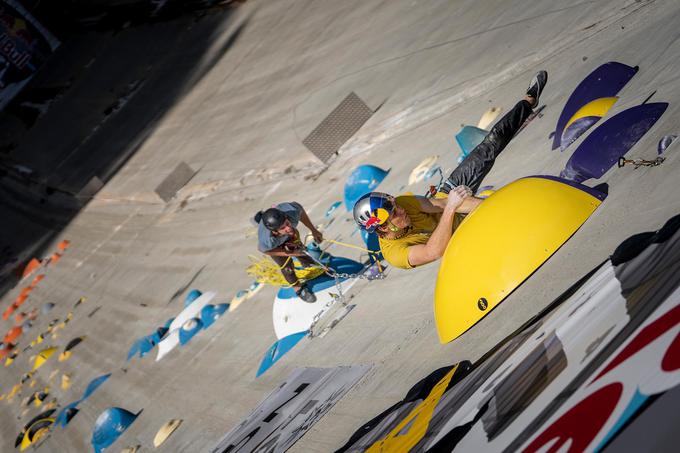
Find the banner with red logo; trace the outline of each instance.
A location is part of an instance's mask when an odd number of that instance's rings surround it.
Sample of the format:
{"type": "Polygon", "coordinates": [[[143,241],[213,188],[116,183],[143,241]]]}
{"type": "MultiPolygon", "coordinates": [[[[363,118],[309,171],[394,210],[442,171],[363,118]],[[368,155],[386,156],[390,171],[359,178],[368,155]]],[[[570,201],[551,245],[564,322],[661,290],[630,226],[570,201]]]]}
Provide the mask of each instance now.
{"type": "Polygon", "coordinates": [[[0,109],[4,108],[7,103],[19,92],[61,43],[15,0],[1,0],[0,5],[0,109]]]}

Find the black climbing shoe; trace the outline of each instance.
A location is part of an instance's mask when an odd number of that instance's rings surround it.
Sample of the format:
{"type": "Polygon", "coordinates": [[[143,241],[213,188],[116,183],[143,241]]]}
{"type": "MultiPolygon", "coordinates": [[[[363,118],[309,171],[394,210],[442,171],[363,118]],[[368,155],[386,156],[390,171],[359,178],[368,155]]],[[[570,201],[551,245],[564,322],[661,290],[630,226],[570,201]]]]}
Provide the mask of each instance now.
{"type": "Polygon", "coordinates": [[[303,286],[299,289],[295,291],[298,297],[304,301],[308,303],[313,303],[317,301],[317,299],[313,292],[309,290],[306,286],[303,286]]]}
{"type": "Polygon", "coordinates": [[[534,98],[536,103],[532,107],[537,107],[539,103],[539,99],[542,92],[547,82],[548,78],[548,73],[543,70],[537,73],[532,80],[526,94],[534,98]]]}

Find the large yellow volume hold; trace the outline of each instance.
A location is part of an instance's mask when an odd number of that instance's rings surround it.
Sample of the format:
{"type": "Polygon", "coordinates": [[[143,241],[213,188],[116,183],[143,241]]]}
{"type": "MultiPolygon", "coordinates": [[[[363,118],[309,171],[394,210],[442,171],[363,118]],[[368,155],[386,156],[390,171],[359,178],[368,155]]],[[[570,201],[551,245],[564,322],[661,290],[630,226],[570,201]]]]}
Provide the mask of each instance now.
{"type": "Polygon", "coordinates": [[[480,320],[546,261],[554,252],[574,234],[602,202],[605,196],[584,186],[550,177],[528,177],[516,181],[495,192],[462,222],[452,237],[443,256],[435,288],[434,315],[440,341],[446,343],[458,337],[480,320]]]}

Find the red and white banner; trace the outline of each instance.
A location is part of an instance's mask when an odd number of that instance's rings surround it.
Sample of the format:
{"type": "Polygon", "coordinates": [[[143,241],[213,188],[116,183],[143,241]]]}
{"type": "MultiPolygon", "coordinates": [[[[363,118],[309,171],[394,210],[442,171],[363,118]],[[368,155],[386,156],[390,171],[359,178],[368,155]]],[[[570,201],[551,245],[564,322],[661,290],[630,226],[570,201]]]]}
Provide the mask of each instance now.
{"type": "Polygon", "coordinates": [[[1,0],[0,5],[0,109],[4,108],[9,101],[22,89],[60,44],[61,43],[15,0],[1,0]]]}

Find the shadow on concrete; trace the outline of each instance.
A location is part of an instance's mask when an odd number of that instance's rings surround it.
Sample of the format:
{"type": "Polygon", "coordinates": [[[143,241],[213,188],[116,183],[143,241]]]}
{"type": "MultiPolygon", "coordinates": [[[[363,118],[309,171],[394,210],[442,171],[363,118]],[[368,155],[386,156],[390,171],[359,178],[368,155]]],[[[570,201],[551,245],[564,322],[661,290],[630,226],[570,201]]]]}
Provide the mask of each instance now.
{"type": "Polygon", "coordinates": [[[191,9],[204,2],[170,2],[162,2],[163,9],[145,15],[131,14],[132,9],[82,14],[70,22],[72,28],[52,30],[62,41],[62,45],[19,96],[0,115],[0,270],[0,296],[15,285],[26,262],[33,257],[43,258],[54,251],[45,248],[73,219],[102,185],[109,181],[145,142],[168,111],[210,71],[240,38],[252,15],[233,26],[235,7],[231,4],[207,8],[191,9]],[[223,39],[225,43],[215,50],[215,42],[223,39]],[[224,40],[225,30],[230,30],[228,37],[224,40]]]}

